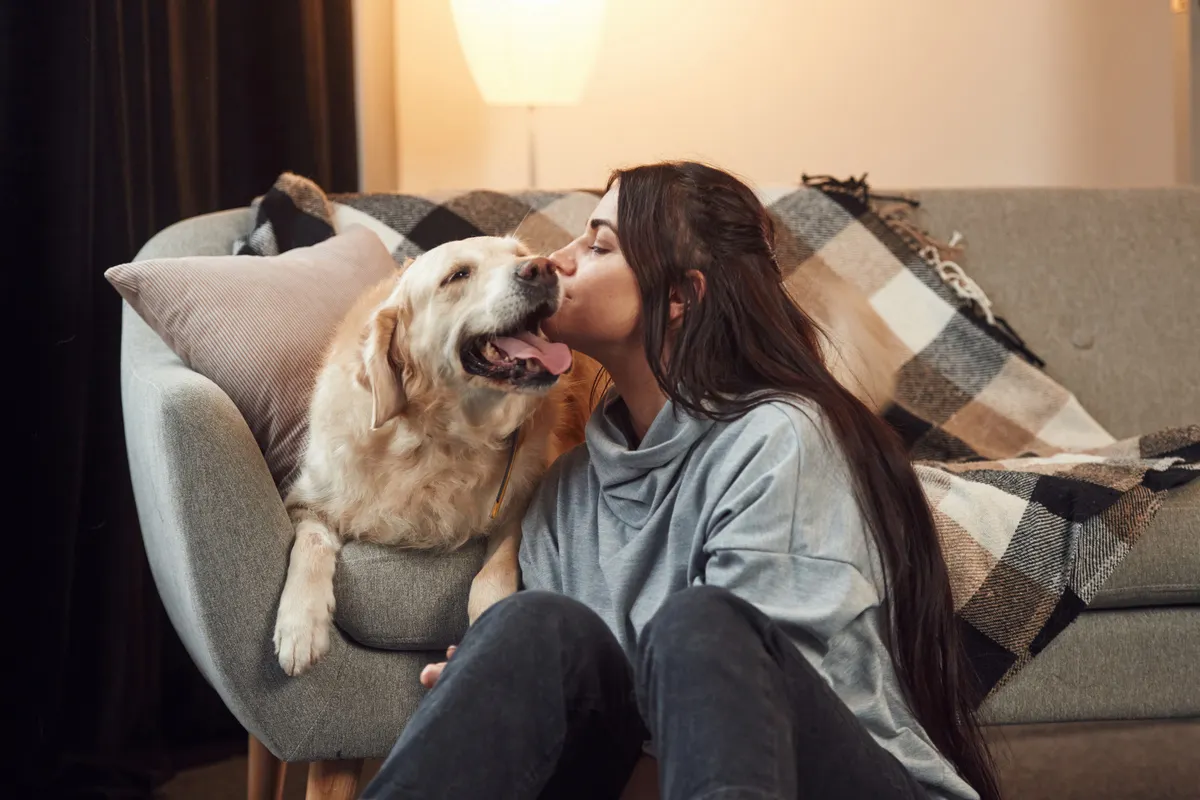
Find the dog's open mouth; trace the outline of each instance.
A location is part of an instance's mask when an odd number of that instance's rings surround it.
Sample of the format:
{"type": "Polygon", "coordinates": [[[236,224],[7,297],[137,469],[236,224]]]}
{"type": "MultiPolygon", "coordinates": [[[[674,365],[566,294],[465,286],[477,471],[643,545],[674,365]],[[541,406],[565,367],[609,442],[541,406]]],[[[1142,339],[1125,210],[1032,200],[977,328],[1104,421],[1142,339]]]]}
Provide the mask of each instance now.
{"type": "Polygon", "coordinates": [[[559,375],[569,370],[572,361],[571,350],[565,344],[549,342],[540,331],[541,322],[548,316],[548,307],[531,314],[518,328],[472,339],[462,348],[461,359],[464,370],[471,374],[520,387],[536,387],[552,384],[559,375]]]}

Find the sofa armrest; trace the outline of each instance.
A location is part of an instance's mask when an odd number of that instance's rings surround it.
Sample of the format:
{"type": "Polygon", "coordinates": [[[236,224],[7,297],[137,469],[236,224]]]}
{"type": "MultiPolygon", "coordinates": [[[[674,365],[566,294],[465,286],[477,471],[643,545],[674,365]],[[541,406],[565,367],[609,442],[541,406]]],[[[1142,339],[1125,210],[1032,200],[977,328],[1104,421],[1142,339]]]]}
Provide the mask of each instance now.
{"type": "Polygon", "coordinates": [[[135,257],[137,261],[177,257],[231,255],[234,241],[249,234],[254,224],[254,211],[249,207],[244,207],[214,212],[184,219],[167,227],[148,240],[135,257]]]}
{"type": "Polygon", "coordinates": [[[196,665],[233,710],[241,700],[230,695],[249,676],[262,674],[264,657],[269,655],[275,608],[285,574],[292,528],[273,481],[247,425],[232,401],[212,382],[171,357],[155,357],[152,331],[125,305],[121,385],[127,449],[141,528],[151,569],[170,619],[196,665]]]}
{"type": "Polygon", "coordinates": [[[129,306],[124,307],[121,384],[127,448],[142,533],[152,573],[170,619],[195,663],[240,722],[276,755],[289,761],[384,755],[423,694],[418,679],[419,669],[437,654],[380,652],[357,647],[334,628],[329,655],[299,679],[286,677],[273,654],[272,632],[294,531],[254,438],[234,403],[211,381],[187,368],[129,306]]]}

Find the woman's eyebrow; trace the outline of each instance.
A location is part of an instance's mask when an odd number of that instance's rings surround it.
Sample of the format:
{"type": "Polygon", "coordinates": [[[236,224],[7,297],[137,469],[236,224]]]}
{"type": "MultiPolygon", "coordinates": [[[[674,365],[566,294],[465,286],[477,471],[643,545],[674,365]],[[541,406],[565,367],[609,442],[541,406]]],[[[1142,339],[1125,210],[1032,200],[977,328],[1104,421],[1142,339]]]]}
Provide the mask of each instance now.
{"type": "Polygon", "coordinates": [[[610,229],[615,236],[616,234],[616,229],[613,223],[607,220],[598,218],[594,218],[589,221],[589,225],[592,230],[597,230],[602,226],[610,229]]]}

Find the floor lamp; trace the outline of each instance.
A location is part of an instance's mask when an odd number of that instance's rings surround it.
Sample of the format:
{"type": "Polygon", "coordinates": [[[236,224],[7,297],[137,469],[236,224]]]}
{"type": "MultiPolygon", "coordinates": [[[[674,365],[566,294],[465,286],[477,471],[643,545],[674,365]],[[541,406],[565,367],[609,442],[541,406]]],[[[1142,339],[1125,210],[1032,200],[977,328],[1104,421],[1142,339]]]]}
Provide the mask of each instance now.
{"type": "Polygon", "coordinates": [[[578,105],[598,52],[604,20],[605,0],[452,0],[453,17],[470,72],[486,103],[493,106],[517,106],[527,108],[528,158],[528,182],[530,188],[538,188],[535,116],[537,107],[578,105]]]}

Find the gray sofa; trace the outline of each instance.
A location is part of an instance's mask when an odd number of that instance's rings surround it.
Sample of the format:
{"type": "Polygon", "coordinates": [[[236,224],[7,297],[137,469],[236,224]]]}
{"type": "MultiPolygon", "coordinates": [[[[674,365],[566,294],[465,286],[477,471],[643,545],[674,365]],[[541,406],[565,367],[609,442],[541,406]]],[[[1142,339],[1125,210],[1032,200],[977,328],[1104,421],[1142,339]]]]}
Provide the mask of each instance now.
{"type": "MultiPolygon", "coordinates": [[[[397,554],[361,545],[345,548],[337,585],[339,632],[326,659],[302,678],[286,678],[272,655],[274,611],[284,579],[292,529],[248,426],[230,400],[213,383],[186,368],[136,314],[126,307],[122,347],[122,387],[128,451],[149,562],[171,620],[197,665],[248,731],[286,762],[381,756],[386,753],[421,696],[418,669],[460,634],[465,624],[465,593],[480,552],[470,548],[450,559],[397,554]]],[[[960,229],[968,243],[967,271],[987,290],[998,309],[1099,421],[1120,437],[1200,420],[1200,340],[1200,188],[1155,190],[1014,190],[921,192],[923,222],[941,239],[960,229]]],[[[1074,730],[1068,723],[1103,720],[1135,721],[1150,736],[1166,721],[1200,717],[1200,481],[1170,496],[1145,537],[1087,612],[984,708],[990,726],[1037,725],[1041,734],[1074,730]]],[[[229,253],[232,240],[250,228],[251,212],[239,209],[182,221],[153,237],[137,258],[229,253]]],[[[1026,769],[1019,757],[1002,758],[1006,776],[1026,769]]]]}

